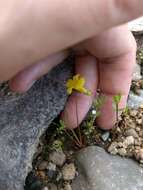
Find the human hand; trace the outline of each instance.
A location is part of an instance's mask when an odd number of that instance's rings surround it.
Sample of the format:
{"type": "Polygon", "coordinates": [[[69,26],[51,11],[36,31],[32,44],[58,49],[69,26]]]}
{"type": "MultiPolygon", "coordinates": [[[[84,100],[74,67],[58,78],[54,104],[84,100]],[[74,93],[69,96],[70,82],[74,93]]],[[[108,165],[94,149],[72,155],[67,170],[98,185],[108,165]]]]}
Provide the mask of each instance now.
{"type": "MultiPolygon", "coordinates": [[[[100,34],[104,30],[134,18],[142,13],[142,1],[123,1],[119,0],[107,2],[103,0],[104,1],[88,1],[88,6],[86,5],[87,1],[79,4],[79,1],[74,2],[61,13],[66,2],[63,1],[63,5],[61,7],[58,2],[53,3],[47,6],[40,6],[44,11],[39,10],[39,3],[29,4],[23,3],[23,6],[15,1],[15,5],[11,5],[17,7],[17,9],[12,9],[12,16],[20,18],[14,20],[5,32],[1,31],[0,35],[1,39],[0,56],[2,61],[0,64],[0,79],[4,80],[12,78],[10,87],[24,91],[31,85],[32,81],[36,79],[61,61],[67,56],[67,52],[61,52],[61,50],[80,42],[83,50],[89,51],[88,54],[77,58],[77,66],[76,68],[77,72],[85,76],[87,82],[87,86],[94,92],[96,92],[97,84],[97,64],[95,64],[95,57],[103,63],[99,66],[105,65],[100,71],[100,75],[103,74],[102,70],[108,75],[109,81],[116,82],[115,79],[121,82],[117,76],[111,77],[121,72],[121,76],[127,75],[127,82],[125,86],[121,88],[121,92],[126,95],[123,99],[121,104],[125,104],[130,84],[130,76],[132,68],[132,64],[124,66],[123,62],[135,63],[135,43],[127,29],[114,29],[110,31],[106,31],[106,33],[100,34]],[[108,45],[112,35],[115,37],[115,41],[118,41],[113,48],[118,50],[116,51],[108,51],[108,45]],[[121,38],[121,42],[125,41],[125,48],[121,51],[118,38],[121,38]],[[118,67],[110,64],[109,70],[104,63],[113,62],[117,62],[118,67]],[[46,60],[29,67],[30,64],[45,58],[47,55],[48,57],[46,60]],[[101,56],[101,49],[105,46],[104,55],[101,56]],[[119,35],[121,31],[126,33],[125,37],[119,35]],[[103,39],[108,40],[107,46],[103,45],[104,41],[103,39]],[[56,7],[60,12],[54,9],[55,4],[60,6],[56,7]],[[73,14],[71,10],[71,5],[75,9],[73,14]],[[54,53],[59,51],[61,53],[54,54],[54,53]],[[49,17],[49,13],[54,16],[49,17]],[[14,10],[20,10],[15,13],[14,10]],[[84,39],[90,38],[90,40],[86,40],[84,39]],[[128,43],[131,39],[132,43],[128,43]],[[114,72],[117,68],[118,72],[114,72]],[[79,64],[83,62],[86,64],[79,64]],[[92,74],[90,77],[88,73],[92,74]],[[24,72],[20,72],[24,69],[24,72]],[[111,73],[110,68],[112,72],[112,76],[111,73]]],[[[113,112],[111,109],[111,98],[108,98],[108,101],[103,109],[102,114],[99,120],[100,125],[104,128],[108,128],[112,126],[113,121],[107,123],[108,116],[113,119],[113,112]],[[111,110],[105,115],[105,110],[111,110]]],[[[81,121],[86,113],[92,101],[93,97],[83,97],[78,98],[80,111],[79,120],[81,121]],[[82,103],[84,100],[84,107],[82,103]]],[[[63,116],[65,119],[65,114],[70,110],[75,111],[72,102],[75,99],[73,94],[70,98],[63,116]]],[[[75,127],[76,125],[74,116],[69,119],[69,127],[75,127]]],[[[105,77],[99,77],[102,82],[103,93],[104,91],[104,87],[108,86],[105,77]]],[[[111,94],[115,92],[114,89],[111,89],[111,94]]],[[[11,3],[9,3],[9,8],[10,7],[11,3]]],[[[75,49],[79,52],[78,48],[75,49]]]]}
{"type": "MultiPolygon", "coordinates": [[[[88,96],[81,94],[77,93],[73,93],[69,98],[64,111],[62,117],[68,127],[73,128],[77,126],[77,113],[76,109],[78,108],[78,117],[79,123],[83,120],[89,109],[96,95],[97,87],[101,90],[102,94],[106,97],[104,105],[101,110],[101,114],[97,121],[100,127],[107,129],[111,128],[114,124],[115,120],[115,112],[113,108],[113,96],[119,93],[123,94],[122,95],[122,99],[120,103],[120,108],[124,108],[126,105],[128,95],[130,87],[133,69],[136,61],[136,43],[134,38],[131,33],[128,29],[128,27],[124,25],[119,27],[113,28],[95,37],[85,41],[74,47],[73,48],[76,54],[76,64],[75,72],[82,75],[86,80],[86,87],[92,91],[92,96],[88,96]]],[[[49,67],[60,62],[66,55],[66,53],[62,52],[53,56],[49,56],[46,61],[41,62],[36,65],[38,66],[32,66],[20,73],[15,77],[11,80],[10,85],[14,90],[19,91],[25,91],[32,85],[35,80],[47,72],[51,68],[49,67]]]]}
{"type": "Polygon", "coordinates": [[[24,69],[37,62],[44,59],[48,56],[72,46],[87,39],[91,38],[112,27],[119,25],[135,18],[143,14],[143,0],[87,0],[73,0],[72,1],[62,0],[59,4],[59,0],[50,0],[32,1],[24,0],[26,1],[12,0],[0,1],[0,10],[1,14],[0,25],[0,81],[8,80],[24,69]]]}

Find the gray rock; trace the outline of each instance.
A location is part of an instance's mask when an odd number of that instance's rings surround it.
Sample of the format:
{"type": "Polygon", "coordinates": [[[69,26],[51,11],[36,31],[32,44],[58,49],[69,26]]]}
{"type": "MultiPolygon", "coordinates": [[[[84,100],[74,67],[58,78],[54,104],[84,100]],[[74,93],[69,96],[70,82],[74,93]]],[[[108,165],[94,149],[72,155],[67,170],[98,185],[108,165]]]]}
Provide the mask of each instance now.
{"type": "Polygon", "coordinates": [[[16,96],[6,97],[0,95],[0,173],[1,171],[0,180],[0,190],[23,190],[25,179],[27,175],[31,168],[31,163],[33,155],[39,142],[39,138],[44,132],[47,128],[51,122],[60,112],[63,108],[67,98],[65,86],[65,82],[70,75],[71,77],[72,65],[66,63],[59,66],[53,71],[49,74],[40,80],[34,85],[30,91],[25,94],[20,96],[16,96]]]}
{"type": "Polygon", "coordinates": [[[61,166],[65,163],[66,159],[66,155],[62,152],[64,151],[57,151],[59,152],[55,151],[53,153],[52,151],[49,155],[49,161],[50,161],[57,165],[57,166],[61,166]]]}
{"type": "Polygon", "coordinates": [[[105,152],[102,148],[94,146],[95,147],[89,147],[83,150],[78,153],[76,158],[77,160],[77,165],[79,169],[79,175],[72,184],[73,190],[142,190],[143,188],[143,168],[141,168],[138,164],[131,160],[130,159],[122,158],[118,156],[113,156],[105,152]]]}

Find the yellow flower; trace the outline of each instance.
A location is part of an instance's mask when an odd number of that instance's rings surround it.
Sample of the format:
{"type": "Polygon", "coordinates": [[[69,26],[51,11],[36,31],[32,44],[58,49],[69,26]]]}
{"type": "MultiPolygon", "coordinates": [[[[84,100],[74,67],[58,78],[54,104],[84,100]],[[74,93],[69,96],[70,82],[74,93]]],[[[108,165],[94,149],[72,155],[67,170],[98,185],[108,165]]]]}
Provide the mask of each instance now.
{"type": "Polygon", "coordinates": [[[73,90],[75,90],[79,92],[90,96],[91,95],[91,91],[87,90],[84,86],[85,85],[85,81],[84,77],[82,77],[78,74],[76,75],[74,75],[73,78],[68,80],[66,84],[67,90],[67,92],[69,95],[72,94],[73,90]]]}

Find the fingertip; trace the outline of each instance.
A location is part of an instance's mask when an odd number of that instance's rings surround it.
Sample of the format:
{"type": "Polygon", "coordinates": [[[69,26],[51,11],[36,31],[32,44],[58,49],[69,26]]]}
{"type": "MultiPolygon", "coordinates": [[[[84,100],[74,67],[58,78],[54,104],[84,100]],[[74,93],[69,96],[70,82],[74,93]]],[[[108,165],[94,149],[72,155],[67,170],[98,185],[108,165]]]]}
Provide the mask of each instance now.
{"type": "Polygon", "coordinates": [[[20,93],[24,93],[30,89],[34,84],[36,81],[37,80],[26,80],[24,76],[23,80],[20,76],[20,75],[16,76],[14,78],[9,81],[9,86],[12,91],[20,93]]]}

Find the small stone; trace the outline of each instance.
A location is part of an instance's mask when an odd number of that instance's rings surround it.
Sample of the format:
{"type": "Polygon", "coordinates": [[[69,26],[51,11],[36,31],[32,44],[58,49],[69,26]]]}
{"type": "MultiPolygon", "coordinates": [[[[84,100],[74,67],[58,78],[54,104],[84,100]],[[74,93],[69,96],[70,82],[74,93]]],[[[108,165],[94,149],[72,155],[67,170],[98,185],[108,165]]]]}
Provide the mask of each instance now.
{"type": "Polygon", "coordinates": [[[130,112],[130,116],[136,117],[135,116],[137,115],[138,111],[136,110],[131,110],[130,112]]]}
{"type": "Polygon", "coordinates": [[[124,146],[125,145],[121,142],[118,142],[118,146],[119,148],[123,148],[124,146]]]}
{"type": "Polygon", "coordinates": [[[130,30],[135,34],[142,34],[143,32],[143,17],[141,17],[137,19],[128,23],[129,27],[130,30]]]}
{"type": "Polygon", "coordinates": [[[56,165],[50,162],[47,168],[47,176],[50,178],[55,178],[57,174],[56,167],[56,165]]]}
{"type": "Polygon", "coordinates": [[[129,136],[125,138],[124,142],[123,142],[125,146],[133,145],[135,141],[135,140],[133,136],[129,136]]]}
{"type": "Polygon", "coordinates": [[[50,162],[49,163],[47,167],[48,170],[51,170],[56,171],[56,165],[50,162]]]}
{"type": "Polygon", "coordinates": [[[143,149],[138,149],[140,150],[136,151],[135,156],[136,159],[140,161],[141,160],[143,160],[143,149]]]}
{"type": "Polygon", "coordinates": [[[57,175],[56,180],[57,182],[61,180],[62,178],[62,173],[60,171],[57,175]]]}
{"type": "Polygon", "coordinates": [[[96,115],[97,111],[96,110],[92,110],[92,115],[96,115]]]}
{"type": "Polygon", "coordinates": [[[133,136],[134,138],[138,138],[138,135],[135,129],[131,128],[125,131],[125,133],[126,136],[133,136]]]}
{"type": "Polygon", "coordinates": [[[136,139],[134,144],[136,145],[134,146],[141,146],[142,143],[139,137],[138,139],[136,139]]]}
{"type": "Polygon", "coordinates": [[[120,156],[126,156],[127,152],[125,148],[120,148],[119,150],[118,148],[118,152],[120,156]]]}
{"type": "Polygon", "coordinates": [[[137,124],[141,125],[143,123],[143,119],[141,118],[142,119],[138,119],[136,120],[137,124]]]}
{"type": "Polygon", "coordinates": [[[45,172],[41,171],[39,171],[37,172],[38,176],[42,179],[45,179],[46,175],[45,177],[45,172]]]}
{"type": "Polygon", "coordinates": [[[51,183],[49,183],[48,186],[48,190],[57,190],[57,186],[55,184],[51,183]]]}
{"type": "Polygon", "coordinates": [[[61,166],[65,163],[66,159],[66,158],[65,154],[61,151],[57,152],[58,151],[53,151],[55,152],[50,153],[49,157],[49,161],[50,161],[57,165],[57,166],[61,166]]]}
{"type": "Polygon", "coordinates": [[[38,170],[43,170],[47,169],[48,163],[47,161],[43,161],[40,163],[39,164],[37,167],[38,170]]]}
{"type": "Polygon", "coordinates": [[[107,141],[110,135],[110,133],[109,132],[105,132],[101,137],[104,142],[107,141]]]}
{"type": "Polygon", "coordinates": [[[47,187],[45,187],[41,190],[49,190],[49,188],[47,187]]]}
{"type": "Polygon", "coordinates": [[[66,180],[73,180],[75,177],[76,173],[76,169],[74,164],[72,163],[64,165],[63,169],[62,167],[62,171],[63,179],[66,180]]]}
{"type": "Polygon", "coordinates": [[[108,152],[114,155],[116,155],[118,152],[118,148],[117,150],[118,144],[117,142],[112,142],[108,149],[108,152]]]}
{"type": "Polygon", "coordinates": [[[140,127],[136,127],[136,131],[139,132],[141,130],[140,127]]]}
{"type": "Polygon", "coordinates": [[[64,189],[65,190],[72,190],[72,188],[70,184],[65,184],[64,189]]]}

